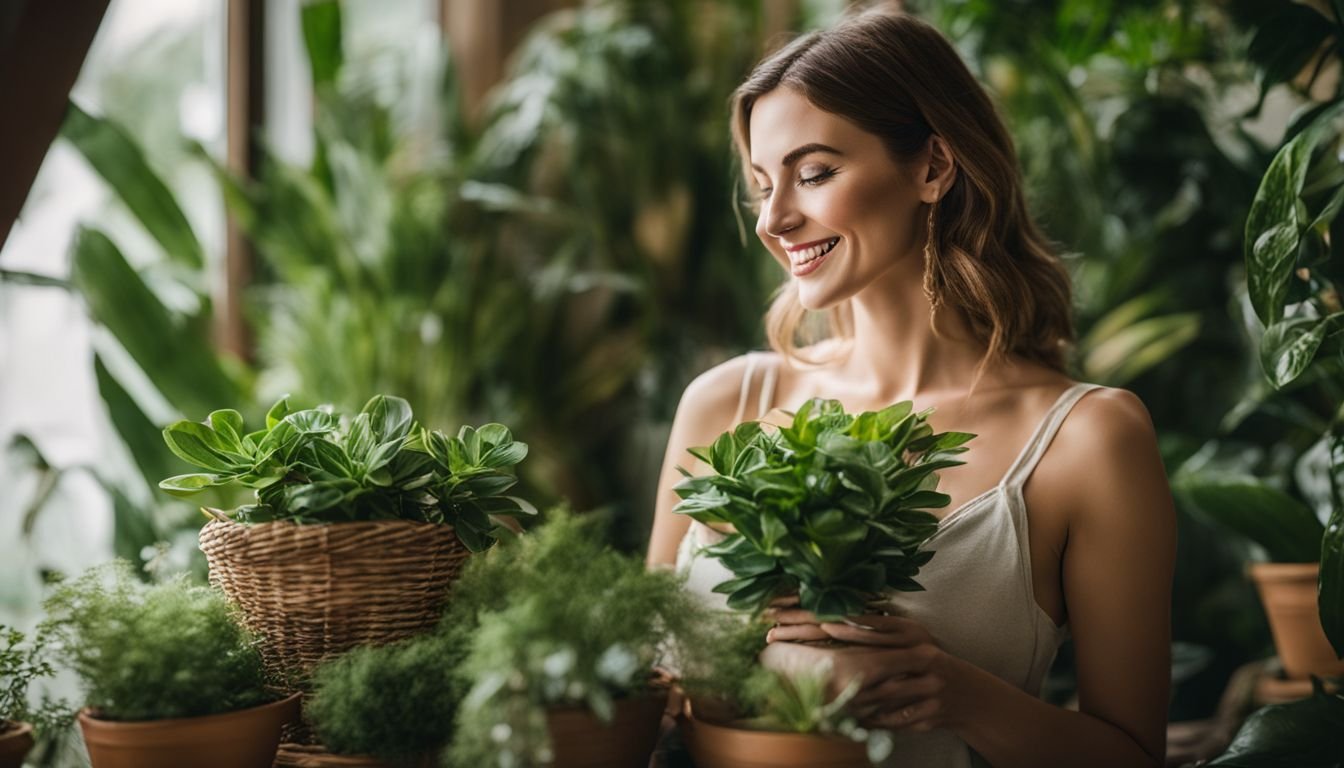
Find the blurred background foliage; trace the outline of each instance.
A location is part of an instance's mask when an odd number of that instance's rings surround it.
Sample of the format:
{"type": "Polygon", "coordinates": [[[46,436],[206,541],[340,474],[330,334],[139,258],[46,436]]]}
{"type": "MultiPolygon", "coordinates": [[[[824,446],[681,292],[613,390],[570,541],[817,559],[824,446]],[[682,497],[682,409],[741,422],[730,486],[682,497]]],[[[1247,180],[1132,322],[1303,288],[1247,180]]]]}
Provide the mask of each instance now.
{"type": "MultiPolygon", "coordinates": [[[[74,244],[72,284],[105,334],[92,363],[107,411],[138,472],[98,472],[115,499],[117,553],[142,559],[150,543],[194,532],[197,514],[154,491],[156,480],[181,471],[157,434],[166,409],[192,419],[231,404],[252,419],[279,393],[356,408],[374,392],[399,393],[432,428],[499,419],[533,447],[523,482],[539,506],[564,497],[578,508],[611,507],[626,547],[642,548],[650,525],[656,477],[676,399],[694,374],[762,342],[761,313],[781,278],[752,233],[728,132],[727,97],[760,55],[781,40],[764,2],[602,0],[546,15],[525,37],[479,120],[467,119],[449,49],[439,40],[352,56],[340,4],[329,0],[303,6],[302,28],[315,94],[312,160],[302,163],[268,152],[256,179],[239,179],[217,165],[206,148],[164,133],[150,111],[134,122],[72,110],[62,133],[116,193],[141,230],[132,236],[90,221],[74,244]],[[246,300],[256,359],[243,361],[218,351],[211,342],[215,273],[182,206],[140,146],[168,145],[214,175],[229,211],[256,246],[255,276],[246,300]]],[[[1160,0],[927,0],[907,5],[946,32],[994,95],[1016,139],[1033,209],[1064,255],[1076,282],[1079,377],[1138,392],[1154,416],[1169,474],[1231,473],[1259,478],[1321,512],[1330,504],[1315,464],[1342,387],[1328,366],[1280,391],[1266,383],[1257,358],[1262,329],[1247,299],[1242,232],[1261,176],[1298,106],[1311,104],[1314,23],[1329,11],[1291,2],[1160,0]]],[[[1178,647],[1173,720],[1208,716],[1233,668],[1271,652],[1263,614],[1241,570],[1258,552],[1178,494],[1181,536],[1173,618],[1178,647]]],[[[782,28],[797,31],[832,23],[846,4],[813,0],[794,4],[782,28]]],[[[1067,655],[1052,679],[1054,697],[1071,693],[1067,655]]],[[[124,89],[153,88],[153,68],[127,77],[124,89]]]]}

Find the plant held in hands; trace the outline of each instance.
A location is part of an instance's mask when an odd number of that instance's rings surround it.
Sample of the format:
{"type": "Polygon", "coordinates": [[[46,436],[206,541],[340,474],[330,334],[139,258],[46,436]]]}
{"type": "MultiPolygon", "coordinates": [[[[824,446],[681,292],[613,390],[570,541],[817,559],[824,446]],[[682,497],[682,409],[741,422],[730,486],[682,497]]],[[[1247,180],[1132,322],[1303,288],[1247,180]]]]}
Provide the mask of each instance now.
{"type": "Polygon", "coordinates": [[[503,494],[517,482],[513,468],[527,456],[527,445],[513,440],[509,429],[498,424],[462,428],[456,437],[420,427],[413,419],[409,403],[398,397],[377,395],[354,417],[342,417],[326,407],[292,411],[287,398],[276,403],[267,414],[265,428],[247,434],[240,414],[233,410],[215,410],[204,423],[181,420],[164,429],[165,441],[176,455],[206,472],[175,476],[159,482],[162,489],[186,497],[217,486],[241,486],[254,489],[256,503],[240,507],[231,515],[239,522],[291,521],[301,523],[383,520],[403,520],[451,524],[464,545],[477,552],[495,542],[493,514],[536,514],[533,506],[519,498],[503,494]]]}
{"type": "Polygon", "coordinates": [[[730,524],[734,533],[705,552],[721,561],[737,577],[715,587],[715,592],[727,594],[730,608],[760,611],[775,597],[798,592],[802,607],[826,621],[863,613],[866,603],[885,589],[916,591],[923,588],[913,578],[935,553],[920,548],[937,529],[938,519],[925,510],[947,506],[950,497],[936,491],[939,470],[965,463],[956,457],[974,435],[960,432],[935,433],[926,421],[931,410],[915,413],[910,402],[900,402],[880,411],[849,415],[837,400],[811,399],[797,411],[790,426],[773,430],[751,421],[721,435],[711,446],[690,451],[713,468],[715,474],[696,477],[682,469],[687,478],[676,489],[682,500],[674,510],[705,524],[730,524]]]}

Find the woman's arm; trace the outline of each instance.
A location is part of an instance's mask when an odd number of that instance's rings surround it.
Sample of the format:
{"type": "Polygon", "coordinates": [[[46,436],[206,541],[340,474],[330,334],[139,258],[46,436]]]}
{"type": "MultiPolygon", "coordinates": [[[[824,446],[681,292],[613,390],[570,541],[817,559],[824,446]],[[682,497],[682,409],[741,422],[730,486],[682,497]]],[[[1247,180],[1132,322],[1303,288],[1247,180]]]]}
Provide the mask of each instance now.
{"type": "Polygon", "coordinates": [[[1175,510],[1150,417],[1138,397],[1120,389],[1091,393],[1077,404],[1027,487],[1028,503],[1059,505],[1069,511],[1069,530],[1062,563],[1063,589],[1075,651],[1079,702],[1078,713],[1053,707],[978,669],[971,674],[980,679],[958,733],[996,768],[1047,765],[1132,766],[1163,765],[1170,675],[1170,610],[1176,539],[1175,510]]]}
{"type": "Polygon", "coordinates": [[[722,432],[732,427],[731,422],[736,412],[743,377],[746,372],[746,357],[742,356],[728,361],[705,372],[691,382],[683,393],[674,419],[660,476],[655,504],[655,516],[647,556],[648,566],[669,566],[675,563],[678,547],[691,522],[690,518],[674,513],[672,509],[680,499],[673,489],[683,477],[676,469],[678,465],[693,471],[697,460],[687,452],[689,448],[711,444],[722,432]]]}

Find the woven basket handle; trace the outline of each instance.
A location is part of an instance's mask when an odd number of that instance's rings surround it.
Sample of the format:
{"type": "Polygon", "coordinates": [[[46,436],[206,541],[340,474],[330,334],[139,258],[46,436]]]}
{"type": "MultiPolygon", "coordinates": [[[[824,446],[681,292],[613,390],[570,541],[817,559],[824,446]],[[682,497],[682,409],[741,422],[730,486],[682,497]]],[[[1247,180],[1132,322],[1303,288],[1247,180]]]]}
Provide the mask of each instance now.
{"type": "Polygon", "coordinates": [[[220,510],[202,506],[201,511],[208,517],[221,522],[234,522],[229,518],[220,510]]]}

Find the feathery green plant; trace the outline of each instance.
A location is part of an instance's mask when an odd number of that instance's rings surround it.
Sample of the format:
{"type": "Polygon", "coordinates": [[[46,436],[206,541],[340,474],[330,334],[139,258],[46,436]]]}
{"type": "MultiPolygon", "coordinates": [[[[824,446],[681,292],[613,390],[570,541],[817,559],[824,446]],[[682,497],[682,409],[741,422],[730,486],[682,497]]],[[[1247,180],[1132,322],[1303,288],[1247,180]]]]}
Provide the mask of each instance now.
{"type": "Polygon", "coordinates": [[[471,688],[459,711],[451,757],[462,766],[531,764],[544,762],[549,749],[544,712],[554,706],[587,706],[602,720],[610,720],[616,700],[646,692],[655,666],[664,653],[679,657],[706,612],[672,572],[648,572],[640,559],[609,549],[593,520],[555,511],[544,525],[471,561],[454,594],[453,609],[445,620],[445,632],[470,633],[466,656],[458,671],[471,688]],[[471,612],[479,608],[478,622],[470,621],[471,612]]]}
{"type": "Polygon", "coordinates": [[[447,743],[459,701],[462,697],[461,684],[452,673],[462,658],[459,649],[443,634],[432,633],[385,646],[358,648],[321,666],[314,675],[314,692],[305,699],[305,713],[325,745],[335,753],[373,755],[392,763],[412,763],[427,753],[437,753],[447,743]]]}
{"type": "Polygon", "coordinates": [[[124,721],[141,721],[201,716],[240,710],[273,700],[253,637],[238,623],[234,608],[213,588],[190,585],[185,574],[163,584],[147,585],[137,579],[128,562],[118,561],[91,569],[76,579],[61,584],[43,605],[48,616],[40,629],[54,640],[57,660],[77,674],[85,691],[86,703],[101,718],[124,721]]]}

